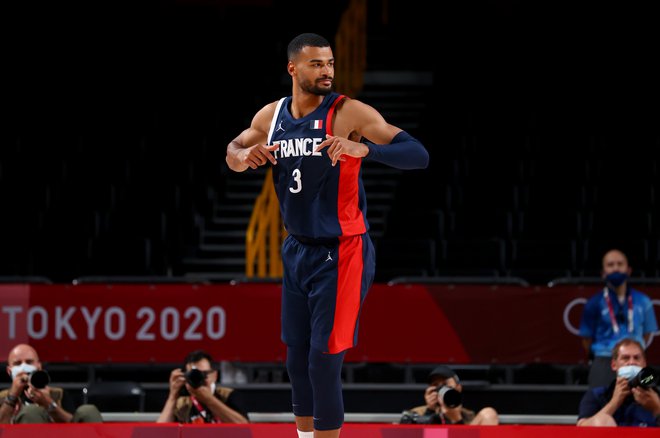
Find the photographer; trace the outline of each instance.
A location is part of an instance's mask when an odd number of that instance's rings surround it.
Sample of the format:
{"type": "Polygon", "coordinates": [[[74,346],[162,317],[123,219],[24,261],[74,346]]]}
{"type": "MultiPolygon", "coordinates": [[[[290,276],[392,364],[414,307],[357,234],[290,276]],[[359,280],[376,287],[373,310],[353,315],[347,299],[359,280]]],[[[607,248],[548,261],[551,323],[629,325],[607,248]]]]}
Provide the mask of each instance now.
{"type": "Polygon", "coordinates": [[[462,386],[456,373],[446,366],[437,366],[429,375],[430,386],[425,390],[424,398],[427,404],[403,412],[400,423],[433,424],[490,425],[499,425],[498,413],[491,407],[482,408],[476,415],[474,411],[462,407],[462,386]]]}
{"type": "Polygon", "coordinates": [[[6,369],[12,380],[11,388],[0,392],[0,424],[19,423],[57,423],[82,422],[87,423],[102,422],[102,416],[94,405],[82,405],[72,414],[62,406],[64,389],[49,386],[50,379],[47,373],[42,370],[42,365],[35,349],[26,344],[18,344],[8,354],[8,364],[6,369]]]}
{"type": "Polygon", "coordinates": [[[169,384],[170,388],[169,395],[157,422],[202,423],[248,423],[247,415],[240,406],[239,397],[233,389],[224,387],[217,387],[218,375],[217,369],[213,369],[213,359],[209,354],[200,350],[190,352],[185,359],[183,369],[175,369],[171,372],[169,384]]]}
{"type": "Polygon", "coordinates": [[[656,427],[660,426],[660,396],[656,388],[658,377],[655,371],[650,368],[646,368],[646,358],[644,349],[638,341],[631,339],[623,339],[616,344],[612,351],[611,367],[618,377],[608,386],[603,386],[590,389],[582,398],[580,405],[577,426],[629,426],[656,427]]]}
{"type": "Polygon", "coordinates": [[[645,294],[629,286],[628,279],[632,272],[626,255],[619,250],[613,249],[606,252],[602,260],[602,277],[606,286],[590,298],[585,305],[580,324],[580,333],[583,345],[591,361],[588,378],[589,388],[609,385],[615,376],[610,365],[612,360],[611,351],[618,341],[625,338],[633,338],[646,347],[658,329],[652,300],[645,294]]]}

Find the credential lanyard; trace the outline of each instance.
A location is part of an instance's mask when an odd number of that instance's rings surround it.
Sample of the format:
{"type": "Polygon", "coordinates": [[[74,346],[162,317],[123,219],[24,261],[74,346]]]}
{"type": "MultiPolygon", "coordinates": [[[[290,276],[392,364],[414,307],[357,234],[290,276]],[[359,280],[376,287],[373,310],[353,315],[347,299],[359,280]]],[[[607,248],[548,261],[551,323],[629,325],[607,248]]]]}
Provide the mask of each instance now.
{"type": "MultiPolygon", "coordinates": [[[[604,288],[603,292],[604,298],[607,304],[612,325],[614,333],[617,334],[619,333],[619,326],[617,322],[615,317],[613,307],[609,295],[607,288],[604,288]]],[[[628,300],[627,298],[628,306],[628,332],[632,335],[634,328],[634,320],[633,322],[634,314],[633,309],[632,294],[628,294],[628,300]]]]}
{"type": "MultiPolygon", "coordinates": [[[[206,420],[207,418],[207,412],[205,408],[199,403],[195,397],[191,395],[190,398],[195,407],[202,417],[206,420]]],[[[211,418],[211,422],[215,423],[216,422],[215,418],[211,418]]]]}

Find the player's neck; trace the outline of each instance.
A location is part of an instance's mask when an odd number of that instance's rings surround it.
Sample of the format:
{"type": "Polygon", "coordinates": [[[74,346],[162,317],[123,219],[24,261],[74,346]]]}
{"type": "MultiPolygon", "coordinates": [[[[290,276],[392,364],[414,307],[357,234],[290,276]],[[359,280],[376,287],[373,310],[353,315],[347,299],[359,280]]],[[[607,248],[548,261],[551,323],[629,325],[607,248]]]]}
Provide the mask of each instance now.
{"type": "Polygon", "coordinates": [[[298,119],[306,116],[318,108],[321,104],[323,102],[324,96],[303,92],[304,91],[293,89],[293,96],[290,111],[291,115],[296,119],[298,119]]]}

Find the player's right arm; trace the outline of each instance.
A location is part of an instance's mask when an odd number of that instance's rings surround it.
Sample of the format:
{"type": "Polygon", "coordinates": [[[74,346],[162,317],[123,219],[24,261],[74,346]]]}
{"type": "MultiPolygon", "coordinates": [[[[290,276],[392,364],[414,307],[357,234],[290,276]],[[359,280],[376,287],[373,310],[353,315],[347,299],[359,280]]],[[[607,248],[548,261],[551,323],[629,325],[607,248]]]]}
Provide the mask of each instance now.
{"type": "Polygon", "coordinates": [[[272,152],[278,149],[278,145],[266,146],[270,124],[278,102],[274,102],[267,105],[257,112],[254,117],[249,128],[240,133],[237,137],[228,144],[227,149],[226,162],[231,169],[237,172],[242,172],[249,168],[255,169],[269,162],[274,165],[277,164],[272,152]]]}

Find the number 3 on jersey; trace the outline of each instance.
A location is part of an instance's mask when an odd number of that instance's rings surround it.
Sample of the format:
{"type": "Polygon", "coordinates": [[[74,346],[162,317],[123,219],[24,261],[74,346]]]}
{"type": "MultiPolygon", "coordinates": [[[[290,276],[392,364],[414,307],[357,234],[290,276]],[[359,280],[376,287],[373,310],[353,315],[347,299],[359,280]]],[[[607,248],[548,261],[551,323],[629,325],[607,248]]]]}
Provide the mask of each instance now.
{"type": "Polygon", "coordinates": [[[293,179],[297,186],[293,187],[289,187],[289,191],[292,193],[298,193],[302,190],[301,171],[298,169],[294,169],[292,173],[293,179]]]}

